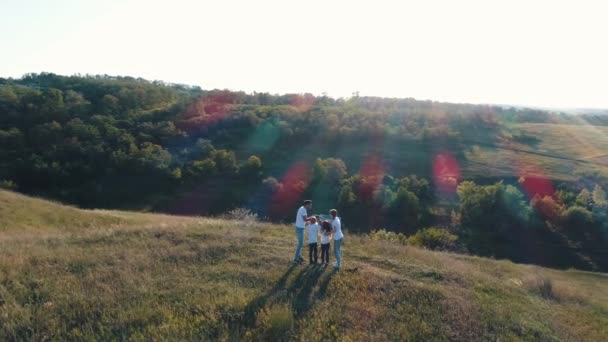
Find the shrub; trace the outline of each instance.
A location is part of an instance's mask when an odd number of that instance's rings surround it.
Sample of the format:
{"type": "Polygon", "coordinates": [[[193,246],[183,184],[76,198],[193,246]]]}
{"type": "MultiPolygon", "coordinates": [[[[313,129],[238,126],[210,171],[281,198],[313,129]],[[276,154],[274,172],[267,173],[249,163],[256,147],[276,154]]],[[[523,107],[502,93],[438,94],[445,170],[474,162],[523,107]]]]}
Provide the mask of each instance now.
{"type": "Polygon", "coordinates": [[[258,214],[253,212],[249,209],[245,208],[235,208],[224,214],[223,218],[230,220],[235,220],[243,222],[247,226],[259,221],[258,214]]]}
{"type": "Polygon", "coordinates": [[[414,246],[417,246],[435,250],[452,250],[456,249],[458,237],[447,230],[443,228],[434,227],[432,228],[427,228],[420,230],[407,239],[407,243],[414,246]]]}
{"type": "Polygon", "coordinates": [[[0,189],[12,190],[16,190],[17,189],[17,185],[15,182],[8,180],[0,180],[0,189]]]}
{"type": "Polygon", "coordinates": [[[401,233],[391,232],[384,229],[379,229],[381,230],[375,230],[369,233],[369,237],[373,240],[380,240],[396,242],[406,245],[408,240],[406,235],[401,233]]]}

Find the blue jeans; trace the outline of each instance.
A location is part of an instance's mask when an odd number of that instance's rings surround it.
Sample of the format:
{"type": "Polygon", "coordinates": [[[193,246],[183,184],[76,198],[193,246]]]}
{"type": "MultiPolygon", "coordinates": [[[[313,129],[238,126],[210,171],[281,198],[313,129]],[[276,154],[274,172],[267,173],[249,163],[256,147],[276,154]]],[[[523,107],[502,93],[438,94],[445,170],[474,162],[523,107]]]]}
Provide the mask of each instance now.
{"type": "Polygon", "coordinates": [[[334,252],[336,260],[336,263],[337,267],[341,267],[342,255],[341,247],[343,240],[344,239],[339,239],[341,240],[334,240],[334,252]]]}
{"type": "Polygon", "coordinates": [[[298,261],[301,257],[301,251],[303,246],[304,234],[304,228],[300,228],[296,227],[295,229],[298,242],[296,249],[295,254],[294,260],[298,261]]]}

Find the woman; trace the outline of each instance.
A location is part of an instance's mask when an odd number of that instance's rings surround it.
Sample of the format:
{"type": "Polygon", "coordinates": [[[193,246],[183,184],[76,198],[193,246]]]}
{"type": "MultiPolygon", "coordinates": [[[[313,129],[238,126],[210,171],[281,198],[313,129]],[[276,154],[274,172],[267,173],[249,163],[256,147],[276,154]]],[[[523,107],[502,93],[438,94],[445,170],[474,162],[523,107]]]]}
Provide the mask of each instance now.
{"type": "Polygon", "coordinates": [[[333,264],[334,268],[339,269],[341,268],[342,254],[341,247],[343,240],[343,234],[341,228],[341,222],[339,217],[337,217],[337,209],[332,209],[329,213],[332,218],[331,226],[332,224],[332,233],[334,237],[334,254],[337,262],[333,264]]]}

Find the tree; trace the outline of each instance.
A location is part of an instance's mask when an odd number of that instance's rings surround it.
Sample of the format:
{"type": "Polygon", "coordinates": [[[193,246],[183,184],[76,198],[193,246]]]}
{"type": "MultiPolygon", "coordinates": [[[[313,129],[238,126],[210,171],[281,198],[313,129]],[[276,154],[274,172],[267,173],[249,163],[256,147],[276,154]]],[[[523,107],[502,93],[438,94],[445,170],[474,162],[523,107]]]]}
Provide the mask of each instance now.
{"type": "Polygon", "coordinates": [[[564,206],[556,201],[553,197],[549,196],[544,196],[542,197],[537,195],[531,200],[531,205],[535,210],[545,221],[554,226],[558,225],[563,212],[565,210],[564,206]]]}
{"type": "Polygon", "coordinates": [[[579,194],[577,196],[575,202],[576,205],[587,209],[592,209],[593,205],[593,197],[591,193],[585,188],[583,188],[579,194]]]}
{"type": "MultiPolygon", "coordinates": [[[[241,175],[245,177],[253,177],[253,179],[259,179],[262,174],[262,159],[257,156],[253,155],[248,158],[246,162],[241,165],[240,170],[241,175]]],[[[248,178],[247,182],[252,182],[252,180],[248,178]]]]}
{"type": "Polygon", "coordinates": [[[574,206],[567,209],[563,212],[563,222],[564,228],[576,234],[580,234],[593,225],[593,220],[592,213],[586,209],[578,206],[574,206]]]}
{"type": "Polygon", "coordinates": [[[525,200],[522,192],[515,187],[511,185],[507,185],[504,189],[503,195],[503,199],[505,206],[509,211],[509,213],[515,217],[519,218],[522,222],[526,222],[528,220],[531,213],[531,208],[525,200]]]}
{"type": "Polygon", "coordinates": [[[417,196],[412,192],[402,187],[397,194],[394,202],[391,206],[390,211],[391,217],[396,218],[396,222],[399,226],[399,230],[412,232],[417,228],[422,216],[422,212],[420,202],[417,196]]]}
{"type": "Polygon", "coordinates": [[[211,152],[210,158],[215,162],[218,172],[221,172],[230,175],[234,174],[238,169],[234,152],[223,149],[215,150],[211,152]]]}
{"type": "Polygon", "coordinates": [[[43,114],[47,121],[48,119],[62,121],[66,119],[65,118],[63,94],[61,90],[52,88],[48,88],[42,93],[41,100],[40,110],[43,114]]]}
{"type": "Polygon", "coordinates": [[[61,124],[56,121],[46,123],[42,124],[32,127],[28,133],[28,138],[32,141],[39,147],[45,149],[49,147],[50,145],[59,143],[63,136],[63,129],[61,124]]]}
{"type": "Polygon", "coordinates": [[[190,162],[185,169],[185,173],[189,178],[198,179],[212,175],[216,172],[216,163],[211,159],[205,159],[203,160],[199,160],[190,162]]]}
{"type": "Polygon", "coordinates": [[[90,102],[82,94],[72,90],[68,90],[64,92],[64,97],[65,107],[69,114],[69,116],[73,117],[83,115],[89,110],[90,102]]]}
{"type": "Polygon", "coordinates": [[[120,109],[119,99],[113,95],[107,94],[105,95],[104,95],[101,101],[101,107],[100,109],[102,113],[114,115],[119,113],[120,109]]]}
{"type": "Polygon", "coordinates": [[[594,204],[594,206],[604,206],[604,207],[608,205],[608,202],[606,198],[606,193],[600,185],[596,184],[592,193],[592,197],[594,204]]]}
{"type": "Polygon", "coordinates": [[[608,226],[608,217],[607,213],[608,209],[608,201],[606,197],[606,193],[600,185],[596,184],[593,191],[592,196],[594,204],[592,209],[593,219],[604,226],[608,226]]]}
{"type": "Polygon", "coordinates": [[[528,210],[519,192],[512,188],[507,188],[500,182],[493,185],[482,186],[470,181],[465,181],[458,186],[457,191],[459,202],[459,212],[461,228],[461,233],[469,250],[482,255],[509,256],[510,244],[517,242],[512,242],[515,229],[526,224],[520,212],[528,210]]]}

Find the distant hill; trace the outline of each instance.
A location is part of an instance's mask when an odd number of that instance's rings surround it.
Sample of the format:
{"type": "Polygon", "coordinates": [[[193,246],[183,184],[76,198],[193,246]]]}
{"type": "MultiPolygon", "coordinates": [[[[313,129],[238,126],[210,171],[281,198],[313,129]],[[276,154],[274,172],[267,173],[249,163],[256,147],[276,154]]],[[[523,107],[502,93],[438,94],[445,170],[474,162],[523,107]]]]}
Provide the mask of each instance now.
{"type": "Polygon", "coordinates": [[[599,341],[608,339],[608,274],[569,270],[560,271],[456,254],[429,251],[385,240],[377,233],[374,238],[346,233],[344,249],[344,268],[338,272],[318,267],[292,265],[294,239],[292,227],[251,221],[180,217],[112,211],[85,211],[0,190],[0,340],[110,340],[115,339],[168,340],[312,340],[576,340],[599,341]]]}

